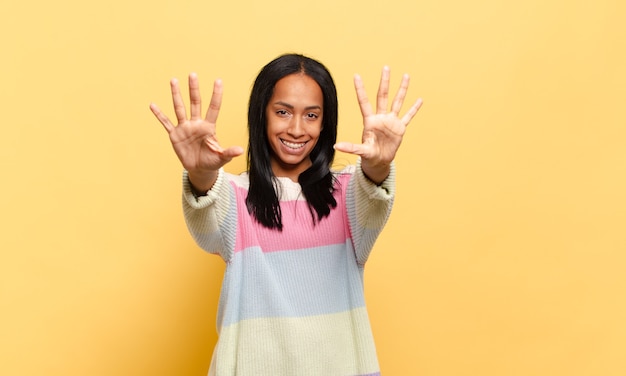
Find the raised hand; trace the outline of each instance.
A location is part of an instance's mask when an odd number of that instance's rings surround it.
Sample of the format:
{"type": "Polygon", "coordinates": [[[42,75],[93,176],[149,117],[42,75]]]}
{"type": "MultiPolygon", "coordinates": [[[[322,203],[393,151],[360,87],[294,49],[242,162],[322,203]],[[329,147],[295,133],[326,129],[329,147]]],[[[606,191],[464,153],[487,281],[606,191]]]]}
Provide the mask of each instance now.
{"type": "Polygon", "coordinates": [[[234,158],[242,154],[243,148],[236,146],[224,149],[220,146],[216,136],[216,123],[221,105],[223,90],[222,81],[215,80],[211,100],[205,116],[203,119],[199,84],[197,75],[192,73],[189,77],[190,110],[191,116],[187,119],[187,114],[177,78],[171,80],[171,91],[175,114],[177,119],[176,127],[165,114],[160,110],[156,104],[151,104],[150,109],[168,133],[173,147],[184,168],[188,171],[190,180],[195,189],[199,191],[206,191],[211,188],[217,177],[217,170],[234,158]]]}
{"type": "Polygon", "coordinates": [[[419,98],[402,118],[399,114],[405,99],[409,84],[409,77],[406,73],[402,79],[400,87],[392,102],[390,112],[388,108],[390,71],[388,67],[384,67],[382,73],[377,95],[376,112],[374,112],[367,96],[361,77],[356,74],[354,81],[356,93],[363,119],[363,125],[362,144],[357,144],[346,142],[340,142],[335,145],[335,149],[344,152],[359,155],[361,159],[361,166],[366,176],[376,183],[380,183],[385,180],[389,173],[391,164],[402,141],[406,128],[418,111],[423,101],[419,98]]]}

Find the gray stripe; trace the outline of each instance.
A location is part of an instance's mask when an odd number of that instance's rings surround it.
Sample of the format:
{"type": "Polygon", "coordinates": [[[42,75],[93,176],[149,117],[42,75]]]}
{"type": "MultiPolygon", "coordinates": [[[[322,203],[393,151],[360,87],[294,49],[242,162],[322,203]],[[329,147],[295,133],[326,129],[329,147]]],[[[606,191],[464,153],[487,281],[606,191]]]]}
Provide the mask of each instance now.
{"type": "Polygon", "coordinates": [[[343,312],[365,305],[363,291],[363,278],[362,269],[357,266],[351,243],[348,239],[345,244],[339,244],[294,251],[290,251],[263,253],[259,248],[255,247],[237,253],[228,265],[224,277],[218,314],[218,327],[225,326],[247,319],[266,317],[300,317],[343,312]]]}

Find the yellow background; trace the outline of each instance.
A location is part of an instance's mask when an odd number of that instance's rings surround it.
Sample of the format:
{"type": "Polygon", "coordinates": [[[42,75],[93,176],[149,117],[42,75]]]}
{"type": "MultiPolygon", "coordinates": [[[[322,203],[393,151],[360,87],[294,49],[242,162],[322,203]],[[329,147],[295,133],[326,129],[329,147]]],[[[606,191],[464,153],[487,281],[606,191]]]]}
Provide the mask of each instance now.
{"type": "MultiPolygon", "coordinates": [[[[0,244],[0,375],[205,375],[215,340],[215,316],[223,263],[197,249],[187,233],[180,209],[181,169],[164,131],[147,108],[153,100],[171,115],[168,80],[197,71],[208,100],[212,79],[223,78],[226,92],[218,126],[223,145],[246,145],[245,111],[251,84],[261,66],[282,52],[301,52],[322,60],[334,75],[340,95],[340,139],[358,141],[361,127],[351,76],[360,73],[373,97],[382,65],[391,65],[395,85],[403,71],[413,75],[408,99],[424,98],[425,104],[408,131],[396,163],[399,171],[397,205],[366,270],[367,300],[384,375],[626,375],[626,112],[626,6],[622,0],[432,1],[214,1],[174,0],[40,1],[6,1],[2,3],[0,82],[1,133],[0,244]]],[[[233,173],[246,168],[242,157],[227,167],[233,173]]],[[[350,156],[337,155],[338,166],[353,161],[350,156]]]]}

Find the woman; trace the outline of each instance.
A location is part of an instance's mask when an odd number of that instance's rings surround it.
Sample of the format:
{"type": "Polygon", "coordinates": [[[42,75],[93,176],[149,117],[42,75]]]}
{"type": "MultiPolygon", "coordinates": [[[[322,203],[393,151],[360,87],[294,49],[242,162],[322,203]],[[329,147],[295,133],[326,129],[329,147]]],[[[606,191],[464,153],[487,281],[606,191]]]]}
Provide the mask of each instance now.
{"type": "Polygon", "coordinates": [[[420,99],[401,118],[399,114],[410,80],[406,74],[388,112],[389,69],[384,67],[378,91],[376,113],[372,110],[360,77],[355,76],[355,86],[364,124],[362,144],[337,143],[337,94],[331,75],[321,63],[301,55],[289,54],[278,57],[261,70],[251,92],[248,117],[249,139],[247,172],[240,175],[227,174],[221,167],[244,152],[240,146],[222,148],[216,139],[216,122],[222,101],[222,83],[217,79],[205,118],[201,118],[201,101],[197,75],[189,76],[190,114],[188,119],[177,80],[170,81],[177,127],[153,103],[150,108],[168,132],[175,151],[183,166],[184,212],[189,231],[204,250],[221,256],[226,264],[218,312],[218,339],[208,375],[380,375],[379,367],[364,299],[363,270],[370,252],[390,213],[394,195],[394,159],[407,126],[422,104],[420,99]],[[330,171],[335,150],[359,155],[357,164],[338,172],[330,171]]]}

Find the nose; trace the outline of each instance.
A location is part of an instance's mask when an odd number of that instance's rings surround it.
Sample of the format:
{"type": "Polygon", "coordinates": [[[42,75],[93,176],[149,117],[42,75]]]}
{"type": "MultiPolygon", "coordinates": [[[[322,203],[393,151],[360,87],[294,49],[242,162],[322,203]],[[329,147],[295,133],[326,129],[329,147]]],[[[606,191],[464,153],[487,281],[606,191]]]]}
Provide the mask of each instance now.
{"type": "Polygon", "coordinates": [[[291,120],[289,126],[287,130],[287,133],[291,136],[295,138],[298,138],[304,135],[304,127],[303,120],[302,118],[298,116],[294,116],[291,120]]]}

